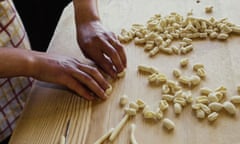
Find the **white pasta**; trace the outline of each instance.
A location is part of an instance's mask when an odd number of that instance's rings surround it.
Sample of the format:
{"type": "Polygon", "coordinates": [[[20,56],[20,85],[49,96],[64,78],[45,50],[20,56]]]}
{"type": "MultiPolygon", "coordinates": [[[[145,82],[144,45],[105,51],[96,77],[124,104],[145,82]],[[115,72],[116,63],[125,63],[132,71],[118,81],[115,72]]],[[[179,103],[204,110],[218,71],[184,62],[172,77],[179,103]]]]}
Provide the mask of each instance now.
{"type": "Polygon", "coordinates": [[[105,92],[108,96],[109,95],[112,93],[112,89],[113,89],[111,85],[109,85],[109,88],[105,90],[105,92]]]}
{"type": "Polygon", "coordinates": [[[162,52],[170,55],[173,54],[173,50],[171,48],[167,48],[161,47],[160,50],[162,52]]]}
{"type": "Polygon", "coordinates": [[[181,47],[180,50],[181,55],[182,54],[186,54],[192,51],[193,49],[193,45],[189,45],[185,47],[181,47]]]}
{"type": "Polygon", "coordinates": [[[171,89],[170,88],[167,84],[163,84],[162,87],[162,92],[163,94],[167,94],[170,93],[171,89]]]}
{"type": "Polygon", "coordinates": [[[206,114],[210,114],[211,112],[211,110],[207,105],[200,103],[200,107],[206,114]]]}
{"type": "Polygon", "coordinates": [[[163,111],[167,110],[169,106],[167,101],[165,100],[160,100],[159,105],[160,110],[163,111]]]}
{"type": "Polygon", "coordinates": [[[190,78],[190,85],[192,86],[196,86],[200,84],[201,80],[201,78],[200,77],[196,75],[192,75],[190,78]]]}
{"type": "Polygon", "coordinates": [[[212,13],[213,9],[213,6],[208,6],[206,7],[205,8],[205,12],[208,13],[212,13]]]}
{"type": "Polygon", "coordinates": [[[218,93],[214,92],[212,92],[208,94],[208,99],[210,103],[215,102],[219,102],[219,100],[217,96],[218,93]]]}
{"type": "MultiPolygon", "coordinates": [[[[127,43],[133,40],[136,45],[142,46],[146,47],[144,49],[150,54],[148,55],[152,57],[161,52],[167,54],[176,54],[176,55],[180,54],[185,55],[193,50],[192,40],[199,38],[205,38],[209,37],[213,39],[225,40],[229,38],[230,34],[233,33],[240,34],[240,26],[231,23],[226,20],[228,19],[224,19],[216,20],[213,16],[209,19],[198,17],[192,16],[192,12],[188,13],[186,18],[177,13],[173,12],[167,16],[163,17],[159,14],[157,14],[150,18],[145,25],[139,24],[133,24],[130,30],[123,29],[118,38],[122,43],[127,43]],[[175,46],[171,46],[172,42],[179,40],[187,44],[180,44],[180,47],[178,48],[175,46]]],[[[205,6],[205,13],[211,13],[213,10],[213,6],[205,6]]]]}
{"type": "Polygon", "coordinates": [[[137,99],[136,104],[137,104],[139,108],[144,108],[145,106],[145,102],[143,100],[139,99],[137,99]]]}
{"type": "Polygon", "coordinates": [[[143,117],[147,119],[155,119],[155,112],[148,110],[150,111],[144,111],[143,113],[143,117]]]}
{"type": "Polygon", "coordinates": [[[236,114],[236,108],[231,102],[227,101],[223,103],[223,106],[224,108],[229,114],[234,115],[236,114]]]}
{"type": "Polygon", "coordinates": [[[123,71],[117,74],[117,78],[118,76],[120,78],[125,76],[126,70],[125,68],[123,71]]]}
{"type": "Polygon", "coordinates": [[[199,109],[197,109],[196,112],[196,117],[200,119],[204,119],[205,117],[205,112],[203,110],[199,109]]]}
{"type": "Polygon", "coordinates": [[[222,94],[222,96],[218,95],[220,96],[216,95],[219,99],[220,100],[224,98],[225,95],[226,97],[227,89],[225,86],[221,86],[215,89],[215,91],[219,93],[217,94],[222,94]],[[221,97],[221,98],[220,99],[220,97],[221,97]]]}
{"type": "Polygon", "coordinates": [[[213,122],[211,121],[215,121],[218,117],[220,115],[216,112],[212,112],[212,113],[208,115],[208,121],[213,122]]]}
{"type": "Polygon", "coordinates": [[[134,40],[134,43],[137,45],[142,45],[146,43],[144,42],[146,42],[144,38],[140,38],[136,37],[134,40]]]}
{"type": "Polygon", "coordinates": [[[136,109],[132,108],[125,108],[124,110],[126,111],[124,112],[130,116],[136,116],[137,112],[136,109]]]}
{"type": "Polygon", "coordinates": [[[174,110],[175,114],[180,114],[182,112],[182,108],[181,104],[177,103],[174,103],[174,110]]]}
{"type": "Polygon", "coordinates": [[[188,103],[192,103],[193,101],[193,97],[191,91],[189,91],[185,93],[186,98],[185,96],[185,98],[188,103]]]}
{"type": "Polygon", "coordinates": [[[198,103],[194,104],[192,104],[192,108],[193,110],[197,110],[201,108],[200,104],[198,103]]]}
{"type": "Polygon", "coordinates": [[[240,102],[240,96],[238,95],[230,97],[230,101],[235,104],[239,104],[240,102]]]}
{"type": "Polygon", "coordinates": [[[134,133],[135,133],[136,125],[135,124],[131,124],[131,129],[130,140],[131,144],[138,144],[138,142],[136,140],[134,133]]]}
{"type": "Polygon", "coordinates": [[[229,36],[229,35],[225,33],[222,33],[218,34],[217,38],[221,40],[226,40],[229,36]]]}
{"type": "Polygon", "coordinates": [[[209,98],[206,96],[200,96],[196,98],[196,102],[198,103],[207,104],[209,103],[209,98]]]}
{"type": "Polygon", "coordinates": [[[213,90],[209,88],[205,87],[201,88],[200,89],[200,93],[201,95],[205,95],[208,96],[209,94],[209,93],[213,92],[213,90]]]}
{"type": "Polygon", "coordinates": [[[189,59],[187,58],[183,58],[185,59],[181,59],[180,62],[180,66],[182,67],[186,67],[188,65],[189,61],[189,59]]]}
{"type": "Polygon", "coordinates": [[[184,85],[189,86],[191,85],[191,81],[189,77],[185,76],[180,76],[179,78],[179,82],[184,85]]]}
{"type": "Polygon", "coordinates": [[[134,102],[130,102],[129,104],[129,108],[132,108],[136,110],[137,112],[139,109],[139,105],[138,104],[134,102]]]}
{"type": "Polygon", "coordinates": [[[180,90],[176,92],[175,91],[174,98],[185,98],[183,94],[183,92],[184,91],[180,90]]]}
{"type": "Polygon", "coordinates": [[[216,97],[217,97],[219,102],[223,100],[224,99],[224,95],[225,91],[224,93],[219,91],[220,92],[215,92],[216,97]]]}
{"type": "Polygon", "coordinates": [[[173,72],[173,76],[177,78],[179,78],[181,75],[181,73],[179,69],[174,69],[173,72]]]}
{"type": "Polygon", "coordinates": [[[198,63],[193,65],[193,70],[196,71],[201,68],[204,68],[204,65],[202,64],[198,63]]]}
{"type": "Polygon", "coordinates": [[[199,33],[199,37],[202,38],[207,38],[208,36],[208,34],[206,33],[199,33]]]}
{"type": "Polygon", "coordinates": [[[151,83],[155,83],[158,77],[158,73],[154,73],[149,76],[148,77],[148,81],[151,83]]]}
{"type": "Polygon", "coordinates": [[[164,127],[168,130],[173,130],[175,127],[175,123],[171,120],[167,118],[164,118],[163,121],[163,127],[164,127]]]}
{"type": "Polygon", "coordinates": [[[173,101],[174,97],[173,95],[167,94],[163,94],[162,97],[163,100],[165,100],[169,102],[173,101]]]}
{"type": "Polygon", "coordinates": [[[119,133],[129,118],[129,115],[125,115],[123,118],[116,127],[111,134],[109,138],[109,142],[110,140],[112,142],[116,137],[119,133]]]}
{"type": "Polygon", "coordinates": [[[182,41],[188,43],[186,44],[191,44],[193,40],[189,38],[184,37],[182,41]]]}
{"type": "Polygon", "coordinates": [[[178,97],[173,100],[174,103],[178,103],[182,105],[182,106],[186,106],[187,102],[186,102],[185,98],[178,97]]]}
{"type": "Polygon", "coordinates": [[[172,47],[171,45],[171,48],[174,54],[175,53],[177,55],[181,54],[180,53],[180,50],[177,46],[173,45],[172,47]]]}
{"type": "MultiPolygon", "coordinates": [[[[214,90],[207,87],[200,88],[200,95],[197,97],[193,97],[191,90],[193,90],[194,94],[200,84],[203,83],[207,75],[206,70],[204,65],[200,63],[193,64],[193,73],[195,74],[185,75],[184,69],[173,69],[172,74],[175,80],[168,79],[167,75],[159,72],[155,67],[144,65],[138,65],[138,71],[148,74],[148,81],[151,86],[159,86],[161,92],[162,98],[156,111],[149,108],[143,100],[139,99],[135,102],[131,102],[128,107],[124,109],[127,116],[135,116],[138,110],[142,110],[143,118],[148,119],[159,120],[163,119],[163,127],[169,130],[176,128],[174,122],[167,118],[164,119],[164,113],[173,103],[173,110],[175,114],[180,114],[185,106],[193,102],[192,108],[195,112],[197,118],[202,119],[207,118],[210,123],[214,121],[219,117],[219,112],[223,109],[231,115],[236,115],[237,110],[234,104],[240,104],[240,96],[236,95],[229,98],[229,102],[224,100],[227,99],[227,89],[225,86],[221,86],[214,90]]],[[[240,26],[228,22],[226,18],[218,20],[213,17],[207,19],[193,16],[190,14],[186,18],[174,12],[163,18],[159,13],[150,18],[145,25],[137,24],[133,24],[129,31],[123,29],[118,37],[123,44],[132,41],[137,45],[144,48],[145,52],[149,54],[150,58],[158,54],[177,55],[185,56],[194,49],[193,43],[195,39],[206,39],[226,40],[230,37],[232,33],[240,34],[240,26]],[[177,41],[176,45],[173,44],[177,41]]],[[[182,68],[188,67],[189,63],[189,58],[182,58],[179,63],[182,68]]],[[[134,134],[135,125],[131,125],[131,144],[137,144],[134,134]]],[[[213,10],[213,6],[208,6],[204,8],[206,13],[211,13],[213,10]]],[[[120,100],[120,105],[124,106],[128,103],[128,99],[122,98],[120,100]]],[[[109,139],[112,141],[118,133],[114,130],[109,139]]],[[[125,70],[123,72],[118,74],[118,78],[124,76],[125,70]]],[[[120,123],[126,123],[128,118],[124,118],[120,123]]],[[[240,86],[238,86],[238,91],[240,95],[240,86]]],[[[121,129],[120,124],[119,124],[117,129],[121,129]]],[[[110,91],[112,91],[112,87],[110,87],[110,91]]]]}
{"type": "Polygon", "coordinates": [[[120,97],[120,103],[119,101],[120,106],[125,106],[128,102],[128,96],[124,94],[124,95],[120,97]]]}
{"type": "Polygon", "coordinates": [[[105,140],[109,139],[108,138],[112,133],[114,129],[115,128],[111,128],[111,129],[97,140],[93,143],[96,144],[102,144],[105,140]]]}
{"type": "Polygon", "coordinates": [[[155,117],[157,120],[161,120],[163,117],[163,113],[159,108],[159,111],[158,109],[156,113],[155,111],[155,117]]]}
{"type": "Polygon", "coordinates": [[[223,107],[224,106],[220,103],[216,102],[213,102],[208,105],[208,106],[211,110],[212,111],[216,111],[216,112],[220,111],[223,107]]]}
{"type": "Polygon", "coordinates": [[[237,90],[240,95],[240,86],[237,86],[237,90]]]}
{"type": "Polygon", "coordinates": [[[60,140],[59,144],[65,144],[66,142],[66,140],[65,136],[62,135],[60,139],[60,140]]]}
{"type": "Polygon", "coordinates": [[[153,74],[154,73],[158,73],[158,70],[155,68],[150,66],[142,65],[138,65],[138,69],[139,71],[148,73],[153,74]]]}
{"type": "Polygon", "coordinates": [[[218,33],[216,32],[211,32],[209,36],[211,39],[214,39],[218,37],[218,33]]]}
{"type": "Polygon", "coordinates": [[[234,27],[230,27],[232,28],[232,32],[239,34],[240,32],[240,27],[238,26],[232,26],[234,27]]]}
{"type": "Polygon", "coordinates": [[[159,46],[154,47],[149,53],[150,58],[151,57],[155,56],[159,51],[160,53],[160,49],[163,47],[159,46]]]}
{"type": "Polygon", "coordinates": [[[171,80],[167,80],[166,84],[172,89],[176,88],[178,85],[176,81],[171,80]]]}

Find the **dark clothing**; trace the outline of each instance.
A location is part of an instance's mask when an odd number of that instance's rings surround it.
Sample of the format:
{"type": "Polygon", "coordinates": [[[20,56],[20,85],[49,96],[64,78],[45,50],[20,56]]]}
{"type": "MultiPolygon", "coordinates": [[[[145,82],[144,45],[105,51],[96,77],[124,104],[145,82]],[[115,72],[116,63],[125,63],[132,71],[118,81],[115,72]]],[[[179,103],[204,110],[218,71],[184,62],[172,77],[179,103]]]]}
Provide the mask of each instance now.
{"type": "Polygon", "coordinates": [[[71,0],[13,0],[17,10],[22,20],[26,30],[33,50],[42,51],[46,51],[46,50],[53,35],[56,26],[59,19],[64,8],[71,0]]]}

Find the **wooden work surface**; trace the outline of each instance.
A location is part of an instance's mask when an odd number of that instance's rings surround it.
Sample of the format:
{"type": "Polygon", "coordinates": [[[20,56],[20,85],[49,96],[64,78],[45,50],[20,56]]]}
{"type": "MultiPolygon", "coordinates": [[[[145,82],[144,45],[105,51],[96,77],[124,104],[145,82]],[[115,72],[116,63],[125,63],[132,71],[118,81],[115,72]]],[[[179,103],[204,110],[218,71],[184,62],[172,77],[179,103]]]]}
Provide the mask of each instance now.
{"type": "MultiPolygon", "coordinates": [[[[240,83],[240,37],[234,36],[224,42],[204,40],[194,42],[194,51],[185,56],[169,56],[161,54],[153,58],[149,58],[142,48],[137,47],[132,44],[125,45],[128,61],[128,69],[125,77],[117,81],[113,84],[114,89],[110,98],[103,102],[87,102],[75,96],[71,93],[67,91],[45,83],[41,83],[37,82],[34,86],[31,95],[24,112],[11,139],[11,144],[53,144],[58,143],[61,135],[63,135],[66,128],[66,123],[70,119],[70,124],[69,143],[74,144],[91,144],[98,138],[120,121],[124,114],[118,103],[121,95],[126,93],[132,101],[141,98],[153,108],[157,107],[158,102],[161,98],[161,90],[158,88],[149,87],[146,76],[137,73],[137,64],[144,64],[152,65],[156,67],[171,79],[173,79],[171,72],[173,68],[178,68],[180,59],[184,57],[189,57],[191,65],[198,62],[204,64],[207,72],[207,78],[198,87],[193,90],[194,96],[198,95],[198,89],[203,86],[214,88],[223,85],[228,88],[228,96],[237,95],[236,85],[240,83]]],[[[209,124],[206,119],[202,121],[197,120],[190,107],[185,108],[180,116],[175,116],[171,107],[165,115],[176,123],[176,129],[172,132],[166,132],[162,127],[162,122],[147,122],[143,119],[141,114],[129,121],[113,144],[125,144],[129,143],[129,127],[131,123],[135,123],[137,127],[135,135],[139,144],[204,144],[240,144],[240,117],[239,108],[236,116],[232,117],[223,112],[214,123],[209,124]]],[[[128,28],[134,23],[144,24],[153,15],[159,13],[163,16],[167,15],[171,12],[177,12],[185,16],[192,8],[194,16],[199,16],[207,18],[213,16],[218,19],[227,17],[232,23],[240,24],[239,0],[200,0],[200,3],[196,3],[196,0],[113,0],[101,0],[99,3],[99,9],[104,25],[114,32],[119,33],[122,28],[128,28]],[[214,6],[212,14],[205,14],[204,8],[209,5],[214,6]]],[[[71,3],[64,11],[48,50],[49,53],[54,53],[71,56],[83,59],[80,51],[75,40],[75,30],[73,16],[73,8],[71,3]]],[[[191,67],[188,67],[183,73],[191,73],[191,67]]]]}

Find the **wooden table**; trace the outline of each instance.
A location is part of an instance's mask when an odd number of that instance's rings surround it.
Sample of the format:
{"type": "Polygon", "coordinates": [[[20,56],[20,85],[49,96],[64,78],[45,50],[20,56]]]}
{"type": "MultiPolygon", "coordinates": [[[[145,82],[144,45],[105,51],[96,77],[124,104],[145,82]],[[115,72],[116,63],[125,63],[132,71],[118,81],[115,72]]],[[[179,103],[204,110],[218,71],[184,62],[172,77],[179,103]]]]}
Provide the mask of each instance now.
{"type": "MultiPolygon", "coordinates": [[[[174,56],[160,55],[150,59],[142,49],[131,44],[125,45],[128,61],[128,69],[125,77],[117,81],[113,84],[114,90],[111,96],[107,101],[101,102],[88,102],[63,89],[51,84],[36,82],[23,113],[12,136],[10,143],[15,144],[53,144],[58,143],[61,135],[63,135],[66,128],[67,121],[70,120],[69,144],[91,144],[108,130],[120,121],[124,114],[123,110],[118,105],[119,99],[122,94],[127,94],[132,101],[141,98],[153,108],[157,106],[157,102],[161,99],[160,89],[149,86],[146,77],[137,72],[137,64],[147,64],[156,66],[160,71],[166,74],[169,78],[173,79],[171,72],[173,68],[179,67],[179,62],[182,57],[189,57],[191,65],[198,62],[205,64],[207,75],[206,80],[193,90],[194,96],[198,95],[198,89],[203,86],[214,88],[223,85],[228,88],[228,96],[237,95],[236,85],[240,83],[240,60],[239,56],[240,52],[240,37],[234,36],[224,42],[204,40],[194,42],[195,51],[185,56],[174,56]]],[[[147,122],[143,119],[141,114],[129,121],[115,141],[114,143],[118,144],[129,143],[129,127],[131,123],[136,123],[137,126],[136,137],[140,144],[156,144],[160,143],[167,144],[200,144],[204,143],[225,144],[240,144],[240,139],[239,135],[240,131],[239,108],[236,116],[232,117],[223,112],[220,116],[218,120],[211,124],[205,120],[201,121],[197,120],[189,105],[180,116],[175,116],[170,108],[166,115],[176,123],[176,129],[172,132],[166,132],[162,127],[162,122],[147,122]]],[[[101,0],[99,3],[99,9],[104,25],[114,32],[119,33],[122,28],[128,28],[134,23],[144,24],[152,15],[159,13],[163,16],[167,15],[171,12],[177,12],[185,16],[192,8],[194,16],[200,16],[206,18],[213,16],[218,19],[226,17],[234,23],[240,24],[239,1],[235,0],[228,1],[224,0],[200,0],[200,4],[193,0],[132,0],[101,0]],[[205,14],[204,8],[209,5],[214,6],[212,14],[205,14]]],[[[48,49],[48,53],[55,53],[75,57],[85,61],[76,42],[72,3],[64,11],[48,49]]]]}

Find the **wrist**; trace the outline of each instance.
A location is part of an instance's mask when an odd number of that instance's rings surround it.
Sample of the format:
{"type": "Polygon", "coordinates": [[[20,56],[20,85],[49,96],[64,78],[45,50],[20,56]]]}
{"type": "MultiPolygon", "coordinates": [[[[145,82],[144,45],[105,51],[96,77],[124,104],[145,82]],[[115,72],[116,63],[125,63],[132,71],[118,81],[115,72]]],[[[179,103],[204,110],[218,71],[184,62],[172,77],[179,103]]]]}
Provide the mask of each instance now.
{"type": "Polygon", "coordinates": [[[9,48],[3,48],[0,52],[0,63],[1,67],[0,68],[0,77],[7,77],[24,76],[31,77],[34,69],[34,61],[31,51],[23,49],[9,48]]]}
{"type": "Polygon", "coordinates": [[[37,63],[37,59],[35,55],[36,52],[32,51],[31,52],[30,50],[26,56],[26,60],[25,58],[27,71],[25,73],[26,75],[24,76],[33,77],[36,75],[36,74],[38,70],[37,68],[38,64],[37,63]]]}
{"type": "Polygon", "coordinates": [[[76,25],[80,25],[94,21],[100,21],[99,13],[98,12],[96,0],[75,0],[73,1],[74,5],[75,17],[76,25]]]}

